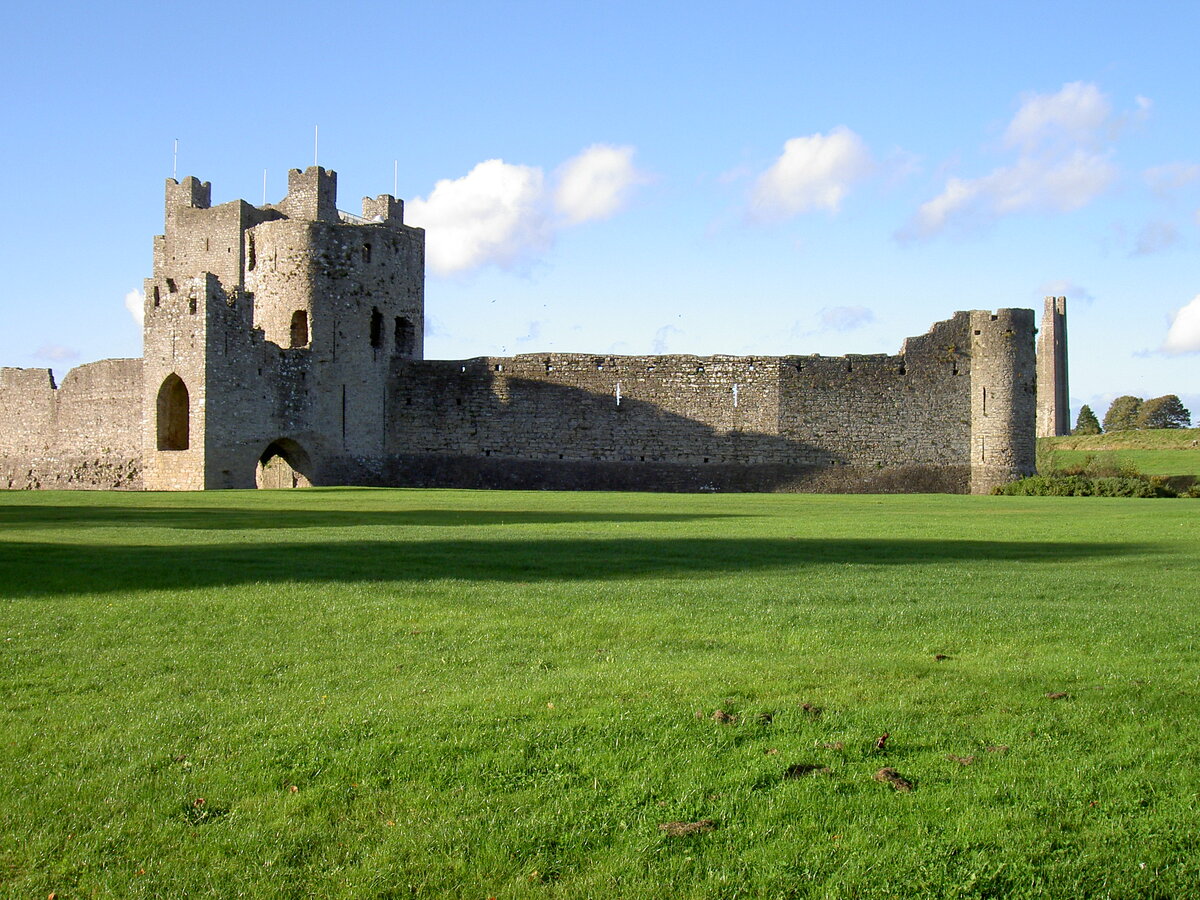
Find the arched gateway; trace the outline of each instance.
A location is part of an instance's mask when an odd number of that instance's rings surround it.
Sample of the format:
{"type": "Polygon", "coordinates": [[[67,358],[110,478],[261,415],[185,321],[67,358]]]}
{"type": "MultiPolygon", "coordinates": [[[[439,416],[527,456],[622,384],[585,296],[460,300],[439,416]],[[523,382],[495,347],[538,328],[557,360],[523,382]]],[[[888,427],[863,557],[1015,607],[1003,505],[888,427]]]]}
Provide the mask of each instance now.
{"type": "Polygon", "coordinates": [[[311,487],[312,464],[309,456],[299,444],[290,439],[279,439],[269,444],[260,457],[256,469],[256,487],[260,489],[311,487]]]}

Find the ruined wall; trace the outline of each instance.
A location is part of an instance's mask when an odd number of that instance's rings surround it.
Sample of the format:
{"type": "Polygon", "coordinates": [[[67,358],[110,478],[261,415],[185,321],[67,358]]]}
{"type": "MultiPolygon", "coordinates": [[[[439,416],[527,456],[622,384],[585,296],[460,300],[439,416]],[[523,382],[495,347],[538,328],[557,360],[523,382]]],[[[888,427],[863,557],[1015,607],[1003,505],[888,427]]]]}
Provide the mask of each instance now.
{"type": "Polygon", "coordinates": [[[1036,437],[1050,437],[1070,434],[1071,430],[1068,377],[1067,366],[1066,297],[1045,297],[1041,329],[1038,334],[1037,355],[1037,407],[1036,437]]]}
{"type": "MultiPolygon", "coordinates": [[[[403,224],[403,203],[390,196],[364,198],[361,217],[336,210],[336,173],[316,166],[289,172],[289,195],[278,204],[256,207],[239,200],[211,208],[211,186],[194,178],[166,181],[164,234],[154,238],[154,273],[145,282],[144,360],[110,360],[77,368],[57,390],[47,370],[4,369],[0,382],[0,485],[198,489],[305,483],[658,490],[983,491],[1033,470],[1035,404],[1035,375],[1033,311],[962,312],[905,342],[899,354],[765,357],[545,354],[426,363],[423,358],[424,231],[403,224]]],[[[1059,415],[1065,414],[1065,300],[1049,298],[1044,336],[1059,415]]]]}
{"type": "Polygon", "coordinates": [[[172,490],[255,487],[257,466],[273,445],[302,449],[304,476],[322,482],[353,472],[379,472],[383,455],[388,371],[394,357],[419,358],[423,351],[424,232],[403,224],[403,204],[388,195],[364,199],[362,218],[336,210],[336,173],[316,166],[289,172],[289,195],[276,206],[255,207],[238,200],[210,209],[210,186],[193,178],[166,181],[165,234],[155,239],[154,273],[146,283],[144,415],[148,424],[143,445],[147,487],[172,490]],[[162,427],[172,385],[186,424],[186,440],[164,441],[162,427]]]}
{"type": "Polygon", "coordinates": [[[1036,367],[1034,314],[1032,310],[1003,309],[993,313],[974,311],[970,313],[971,353],[974,361],[971,382],[971,493],[988,493],[995,487],[1035,472],[1036,438],[1033,427],[1036,403],[1036,367]]]}
{"type": "Polygon", "coordinates": [[[0,368],[0,408],[6,413],[0,419],[0,488],[141,489],[142,363],[140,359],[102,360],[72,369],[57,389],[49,369],[0,368]]]}
{"type": "MultiPolygon", "coordinates": [[[[579,354],[539,354],[449,362],[398,363],[394,369],[388,424],[389,481],[401,484],[679,490],[965,491],[987,480],[973,477],[972,434],[1002,419],[995,399],[987,420],[974,419],[972,358],[998,352],[1001,358],[988,361],[989,390],[1031,389],[1033,372],[1017,373],[1017,356],[1032,358],[1032,316],[1020,318],[1020,333],[1004,336],[1015,311],[962,313],[907,342],[895,356],[801,357],[590,356],[579,354]],[[979,343],[971,323],[980,315],[999,336],[996,345],[979,343]]],[[[994,475],[1027,465],[1011,420],[1003,419],[1009,431],[989,430],[990,451],[1007,456],[987,459],[994,475]]]]}

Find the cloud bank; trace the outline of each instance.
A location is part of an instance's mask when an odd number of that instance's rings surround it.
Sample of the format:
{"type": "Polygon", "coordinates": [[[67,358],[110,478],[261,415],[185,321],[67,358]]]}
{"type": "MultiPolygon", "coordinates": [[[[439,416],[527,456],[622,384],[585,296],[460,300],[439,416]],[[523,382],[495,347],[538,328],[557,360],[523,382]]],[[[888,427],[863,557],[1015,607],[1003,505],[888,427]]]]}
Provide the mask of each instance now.
{"type": "Polygon", "coordinates": [[[973,231],[991,224],[1003,216],[1024,211],[1067,212],[1083,207],[1104,192],[1118,176],[1109,147],[1119,124],[1105,95],[1093,84],[1073,81],[1053,95],[1028,94],[1004,132],[1004,146],[1018,155],[1014,161],[978,178],[949,177],[942,192],[922,205],[897,236],[904,240],[928,239],[947,231],[973,231]]]}
{"type": "Polygon", "coordinates": [[[541,168],[507,163],[497,158],[481,162],[461,178],[439,180],[426,199],[418,197],[406,204],[406,221],[425,228],[427,263],[439,275],[459,274],[492,264],[507,269],[523,264],[549,248],[560,229],[611,216],[626,205],[635,187],[648,179],[633,164],[634,148],[597,144],[562,164],[555,174],[551,189],[541,168]]]}

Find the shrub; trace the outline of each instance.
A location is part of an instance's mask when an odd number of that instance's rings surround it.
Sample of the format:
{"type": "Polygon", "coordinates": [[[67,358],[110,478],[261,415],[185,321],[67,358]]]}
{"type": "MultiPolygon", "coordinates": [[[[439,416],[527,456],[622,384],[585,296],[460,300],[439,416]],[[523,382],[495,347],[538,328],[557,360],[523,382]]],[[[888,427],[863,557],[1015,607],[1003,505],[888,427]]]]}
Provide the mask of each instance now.
{"type": "Polygon", "coordinates": [[[1112,475],[1093,477],[1081,474],[1057,474],[1053,475],[1035,475],[994,488],[992,493],[996,495],[1021,496],[1080,496],[1149,498],[1177,496],[1176,492],[1160,480],[1128,475],[1112,475]]]}

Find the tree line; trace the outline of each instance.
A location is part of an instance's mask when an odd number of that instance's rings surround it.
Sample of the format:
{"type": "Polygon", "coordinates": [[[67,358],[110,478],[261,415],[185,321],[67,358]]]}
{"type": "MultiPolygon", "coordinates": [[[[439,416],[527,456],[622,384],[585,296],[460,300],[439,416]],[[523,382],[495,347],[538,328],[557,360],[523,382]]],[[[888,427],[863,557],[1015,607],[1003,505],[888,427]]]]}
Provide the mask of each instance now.
{"type": "Polygon", "coordinates": [[[1182,403],[1177,395],[1166,395],[1146,400],[1128,394],[1115,399],[1110,406],[1101,424],[1092,409],[1086,404],[1081,407],[1075,428],[1072,433],[1076,435],[1086,435],[1138,429],[1188,428],[1192,422],[1190,412],[1182,403]]]}

